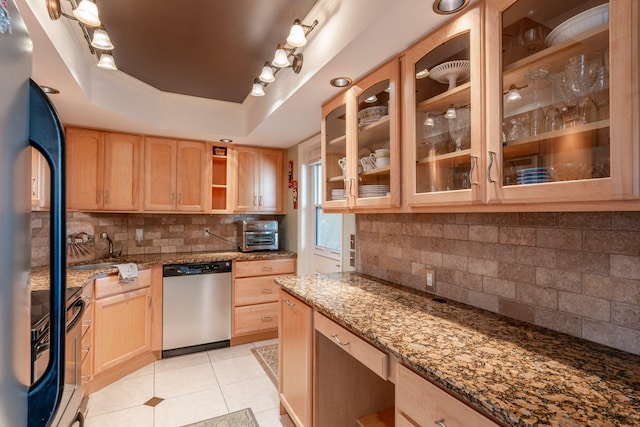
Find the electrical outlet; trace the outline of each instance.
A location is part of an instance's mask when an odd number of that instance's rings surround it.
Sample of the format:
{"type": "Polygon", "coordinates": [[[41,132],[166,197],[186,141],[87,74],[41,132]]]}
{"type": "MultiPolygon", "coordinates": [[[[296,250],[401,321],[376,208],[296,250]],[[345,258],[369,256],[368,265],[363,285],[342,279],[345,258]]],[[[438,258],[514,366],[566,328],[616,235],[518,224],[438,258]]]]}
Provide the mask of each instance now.
{"type": "Polygon", "coordinates": [[[143,229],[138,228],[140,229],[135,229],[135,238],[136,242],[141,242],[143,239],[144,233],[143,229]]]}
{"type": "Polygon", "coordinates": [[[435,270],[431,268],[426,268],[425,271],[426,280],[425,281],[425,290],[429,292],[435,292],[436,290],[436,283],[435,270]]]}
{"type": "Polygon", "coordinates": [[[208,237],[210,232],[210,231],[209,227],[205,227],[203,232],[205,237],[208,237]]]}

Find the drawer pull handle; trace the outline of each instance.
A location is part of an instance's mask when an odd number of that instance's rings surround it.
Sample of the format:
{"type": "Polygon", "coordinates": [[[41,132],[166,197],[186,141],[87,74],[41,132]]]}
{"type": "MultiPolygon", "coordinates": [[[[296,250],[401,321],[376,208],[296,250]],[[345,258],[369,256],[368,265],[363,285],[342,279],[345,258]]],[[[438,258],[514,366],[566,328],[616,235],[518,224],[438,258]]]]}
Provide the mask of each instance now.
{"type": "Polygon", "coordinates": [[[440,427],[447,427],[445,423],[445,420],[443,419],[439,419],[441,420],[434,421],[434,425],[435,424],[440,427]]]}
{"type": "Polygon", "coordinates": [[[489,157],[490,159],[487,171],[487,175],[489,183],[494,183],[497,181],[496,180],[492,178],[491,174],[492,166],[493,168],[494,159],[496,155],[496,153],[492,151],[489,151],[489,157]]]}
{"type": "Polygon", "coordinates": [[[272,321],[273,317],[274,316],[262,316],[262,320],[265,321],[272,321]]]}
{"type": "Polygon", "coordinates": [[[90,379],[90,376],[88,375],[86,376],[82,376],[81,379],[81,384],[88,384],[90,379]]]}
{"type": "Polygon", "coordinates": [[[268,266],[263,266],[262,269],[264,271],[272,271],[273,269],[272,267],[268,266]]]}
{"type": "Polygon", "coordinates": [[[297,304],[293,303],[292,303],[287,299],[283,299],[283,303],[284,301],[288,306],[293,307],[297,304]]]}
{"type": "Polygon", "coordinates": [[[88,345],[83,347],[82,349],[82,353],[89,353],[91,349],[91,344],[88,345]]]}
{"type": "Polygon", "coordinates": [[[273,290],[268,288],[263,288],[262,291],[262,293],[268,294],[272,294],[273,292],[273,290]]]}
{"type": "Polygon", "coordinates": [[[337,334],[335,334],[331,336],[337,344],[342,345],[340,346],[345,346],[349,345],[349,342],[345,342],[343,343],[339,338],[337,334]]]}

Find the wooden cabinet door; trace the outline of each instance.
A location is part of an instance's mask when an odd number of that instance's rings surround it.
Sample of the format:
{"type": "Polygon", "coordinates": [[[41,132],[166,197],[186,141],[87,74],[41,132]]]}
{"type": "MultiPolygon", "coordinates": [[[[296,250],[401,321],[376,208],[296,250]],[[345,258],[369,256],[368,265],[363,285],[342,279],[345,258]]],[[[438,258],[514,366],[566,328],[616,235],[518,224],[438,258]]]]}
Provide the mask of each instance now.
{"type": "Polygon", "coordinates": [[[259,156],[257,149],[246,147],[235,147],[236,165],[236,171],[237,181],[235,195],[235,204],[234,211],[239,212],[253,212],[257,211],[258,195],[259,189],[257,188],[259,156]]]}
{"type": "Polygon", "coordinates": [[[69,128],[66,133],[66,151],[67,205],[69,209],[79,209],[94,210],[101,209],[103,205],[103,188],[102,184],[103,168],[103,137],[102,132],[94,130],[69,128]]]}
{"type": "Polygon", "coordinates": [[[104,174],[103,178],[104,194],[104,201],[103,205],[105,210],[137,210],[139,205],[139,180],[140,144],[138,136],[128,134],[104,133],[104,174]]]}
{"type": "Polygon", "coordinates": [[[283,169],[283,152],[279,150],[261,150],[260,155],[260,173],[258,199],[258,210],[261,212],[282,212],[282,192],[280,188],[282,183],[283,169]]]}
{"type": "Polygon", "coordinates": [[[151,287],[140,289],[94,301],[94,314],[95,318],[94,329],[94,341],[95,345],[94,360],[94,376],[133,357],[149,351],[151,347],[151,287]]]}
{"type": "Polygon", "coordinates": [[[160,138],[153,138],[149,137],[145,139],[144,148],[144,210],[158,210],[163,211],[174,210],[176,206],[176,174],[177,144],[175,140],[160,138]]]}
{"type": "Polygon", "coordinates": [[[177,149],[177,181],[176,185],[177,193],[177,209],[183,211],[204,211],[207,205],[206,201],[207,187],[207,177],[210,176],[209,167],[209,161],[206,144],[202,142],[186,141],[179,141],[177,149]]]}
{"type": "Polygon", "coordinates": [[[297,426],[312,426],[312,374],[311,370],[312,354],[312,309],[300,300],[281,290],[280,295],[280,328],[279,332],[280,344],[280,355],[279,390],[281,402],[297,426]]]}

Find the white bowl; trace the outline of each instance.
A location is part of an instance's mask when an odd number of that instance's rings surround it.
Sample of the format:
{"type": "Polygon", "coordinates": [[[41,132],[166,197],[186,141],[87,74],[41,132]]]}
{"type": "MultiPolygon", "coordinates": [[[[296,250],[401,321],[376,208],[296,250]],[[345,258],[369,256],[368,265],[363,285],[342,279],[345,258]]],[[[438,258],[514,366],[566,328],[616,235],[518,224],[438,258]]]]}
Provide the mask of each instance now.
{"type": "Polygon", "coordinates": [[[574,16],[559,25],[549,33],[545,40],[546,46],[553,46],[575,37],[598,26],[605,24],[609,21],[609,4],[607,3],[590,9],[574,16]]]}
{"type": "Polygon", "coordinates": [[[358,112],[358,116],[359,124],[366,124],[374,122],[378,120],[387,115],[388,110],[388,106],[374,106],[372,107],[364,108],[358,112]]]}

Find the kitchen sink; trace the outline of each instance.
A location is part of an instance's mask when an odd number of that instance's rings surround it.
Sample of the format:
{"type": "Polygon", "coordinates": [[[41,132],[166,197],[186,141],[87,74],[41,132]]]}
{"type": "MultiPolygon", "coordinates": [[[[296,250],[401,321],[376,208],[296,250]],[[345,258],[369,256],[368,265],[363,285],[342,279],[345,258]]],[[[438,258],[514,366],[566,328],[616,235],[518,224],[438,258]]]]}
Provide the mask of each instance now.
{"type": "Polygon", "coordinates": [[[114,266],[115,262],[101,262],[103,263],[99,263],[85,264],[66,267],[70,270],[89,270],[105,268],[114,266]]]}

